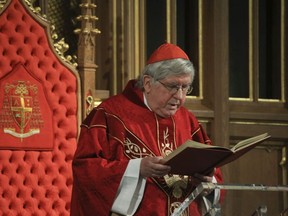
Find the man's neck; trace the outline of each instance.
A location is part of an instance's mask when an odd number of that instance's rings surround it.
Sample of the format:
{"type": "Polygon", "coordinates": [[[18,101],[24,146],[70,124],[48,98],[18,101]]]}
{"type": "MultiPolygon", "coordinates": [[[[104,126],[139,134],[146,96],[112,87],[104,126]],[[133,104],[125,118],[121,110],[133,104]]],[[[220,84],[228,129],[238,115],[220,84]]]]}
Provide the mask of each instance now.
{"type": "Polygon", "coordinates": [[[151,112],[153,110],[149,107],[147,99],[145,93],[143,92],[144,103],[151,112]]]}

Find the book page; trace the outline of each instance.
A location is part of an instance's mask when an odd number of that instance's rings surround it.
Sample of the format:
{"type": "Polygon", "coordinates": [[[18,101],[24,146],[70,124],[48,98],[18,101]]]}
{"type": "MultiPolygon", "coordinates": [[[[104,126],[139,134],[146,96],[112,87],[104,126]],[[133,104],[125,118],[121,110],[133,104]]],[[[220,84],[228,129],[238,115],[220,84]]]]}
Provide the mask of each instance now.
{"type": "Polygon", "coordinates": [[[197,142],[193,140],[187,140],[184,144],[180,146],[180,147],[182,146],[196,148],[210,148],[217,149],[215,148],[228,150],[228,148],[221,146],[210,145],[197,142]]]}
{"type": "Polygon", "coordinates": [[[269,133],[266,133],[256,136],[243,140],[238,143],[232,148],[230,149],[234,152],[242,149],[249,146],[250,145],[252,145],[261,141],[264,139],[268,139],[266,138],[271,137],[267,134],[269,133]]]}
{"type": "Polygon", "coordinates": [[[169,160],[178,154],[182,151],[187,148],[205,149],[211,149],[218,150],[216,149],[227,151],[231,152],[230,151],[230,149],[223,147],[219,146],[215,146],[201,143],[191,140],[187,140],[186,142],[181,145],[176,149],[164,158],[165,161],[167,161],[169,160]]]}
{"type": "Polygon", "coordinates": [[[188,140],[185,142],[176,149],[170,153],[170,154],[163,158],[163,160],[167,162],[168,161],[172,158],[179,154],[181,152],[185,149],[189,148],[204,149],[219,150],[227,152],[233,152],[230,149],[225,147],[219,146],[210,145],[197,142],[193,140],[188,140]]]}

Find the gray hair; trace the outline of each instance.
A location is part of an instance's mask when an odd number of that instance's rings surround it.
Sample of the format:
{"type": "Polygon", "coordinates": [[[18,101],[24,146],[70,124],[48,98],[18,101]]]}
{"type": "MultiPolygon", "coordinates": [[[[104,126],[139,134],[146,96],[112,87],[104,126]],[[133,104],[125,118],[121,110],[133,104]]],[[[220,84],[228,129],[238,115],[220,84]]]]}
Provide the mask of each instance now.
{"type": "Polygon", "coordinates": [[[175,59],[162,61],[146,65],[142,73],[138,78],[136,86],[141,89],[143,90],[143,79],[144,75],[148,75],[152,77],[155,81],[161,80],[169,76],[179,76],[183,75],[190,74],[192,82],[193,82],[195,74],[195,70],[193,65],[191,61],[185,59],[179,58],[175,59]]]}

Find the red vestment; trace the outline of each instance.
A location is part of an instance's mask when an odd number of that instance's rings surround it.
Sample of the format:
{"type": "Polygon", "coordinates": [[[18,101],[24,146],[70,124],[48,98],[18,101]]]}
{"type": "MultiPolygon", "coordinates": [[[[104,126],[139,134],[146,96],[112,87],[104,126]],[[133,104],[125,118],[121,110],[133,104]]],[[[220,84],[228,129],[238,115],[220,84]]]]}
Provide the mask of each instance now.
{"type": "MultiPolygon", "coordinates": [[[[91,215],[104,216],[108,216],[111,208],[119,185],[128,163],[130,159],[139,158],[149,156],[163,156],[175,149],[189,138],[202,143],[210,144],[210,140],[193,114],[183,107],[179,108],[175,115],[169,118],[163,118],[148,109],[143,100],[143,92],[134,87],[135,81],[130,81],[123,92],[123,93],[108,99],[90,113],[81,126],[81,131],[77,148],[73,162],[73,175],[74,179],[71,206],[71,216],[91,215]]],[[[160,178],[148,178],[146,184],[144,195],[142,201],[135,214],[137,216],[167,216],[172,214],[169,211],[176,202],[182,202],[192,192],[195,187],[192,183],[189,177],[179,185],[171,185],[162,177],[160,178]]],[[[187,211],[188,215],[199,216],[198,205],[197,201],[192,203],[187,211]]],[[[222,182],[222,177],[219,169],[216,170],[215,176],[218,182],[222,182]]]]}

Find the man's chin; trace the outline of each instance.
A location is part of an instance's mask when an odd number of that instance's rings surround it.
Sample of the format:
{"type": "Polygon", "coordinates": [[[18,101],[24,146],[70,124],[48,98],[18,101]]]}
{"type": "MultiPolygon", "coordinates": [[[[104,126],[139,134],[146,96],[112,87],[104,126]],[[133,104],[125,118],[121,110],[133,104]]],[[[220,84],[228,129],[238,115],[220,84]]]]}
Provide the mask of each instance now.
{"type": "Polygon", "coordinates": [[[156,112],[158,115],[164,118],[168,118],[172,116],[177,112],[178,108],[173,109],[175,108],[166,109],[168,108],[160,110],[157,112],[156,112]]]}
{"type": "Polygon", "coordinates": [[[179,109],[171,109],[165,113],[166,115],[166,117],[170,117],[174,115],[177,111],[179,109]]]}

